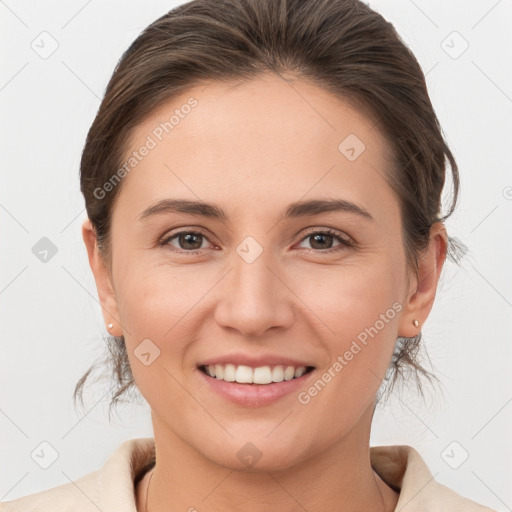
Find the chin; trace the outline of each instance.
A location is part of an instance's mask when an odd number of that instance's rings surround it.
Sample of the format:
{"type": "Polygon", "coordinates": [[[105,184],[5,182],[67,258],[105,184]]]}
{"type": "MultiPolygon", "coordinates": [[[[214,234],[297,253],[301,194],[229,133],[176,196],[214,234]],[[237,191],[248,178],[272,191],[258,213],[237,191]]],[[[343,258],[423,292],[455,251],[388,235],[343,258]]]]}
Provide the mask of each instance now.
{"type": "Polygon", "coordinates": [[[223,442],[212,443],[208,446],[201,446],[196,448],[201,455],[215,464],[230,470],[253,473],[284,470],[299,463],[306,457],[306,447],[297,445],[293,434],[288,435],[284,430],[280,435],[273,433],[268,437],[269,428],[264,434],[256,434],[252,435],[246,431],[245,435],[232,438],[223,442]]]}

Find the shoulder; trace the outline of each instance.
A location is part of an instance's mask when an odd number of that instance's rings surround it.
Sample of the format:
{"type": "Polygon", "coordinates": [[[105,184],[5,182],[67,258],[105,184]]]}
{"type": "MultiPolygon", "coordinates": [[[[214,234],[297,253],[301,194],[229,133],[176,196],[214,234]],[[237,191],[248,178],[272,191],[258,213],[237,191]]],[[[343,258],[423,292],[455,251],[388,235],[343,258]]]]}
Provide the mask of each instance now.
{"type": "Polygon", "coordinates": [[[154,458],[154,441],[151,437],[127,440],[114,450],[101,468],[85,475],[78,479],[52,488],[15,499],[11,501],[0,502],[0,512],[97,512],[101,510],[105,512],[123,510],[123,512],[136,512],[134,488],[135,479],[142,469],[146,467],[154,458]]]}
{"type": "Polygon", "coordinates": [[[74,481],[12,500],[0,503],[0,512],[41,512],[46,511],[59,512],[64,511],[91,512],[99,512],[95,504],[99,501],[99,487],[98,470],[84,476],[74,481]]]}
{"type": "Polygon", "coordinates": [[[396,445],[392,446],[378,446],[369,448],[372,467],[386,483],[401,493],[395,510],[403,512],[432,512],[449,510],[451,512],[496,512],[496,511],[462,496],[446,486],[436,481],[422,457],[413,447],[406,445],[396,445]]]}

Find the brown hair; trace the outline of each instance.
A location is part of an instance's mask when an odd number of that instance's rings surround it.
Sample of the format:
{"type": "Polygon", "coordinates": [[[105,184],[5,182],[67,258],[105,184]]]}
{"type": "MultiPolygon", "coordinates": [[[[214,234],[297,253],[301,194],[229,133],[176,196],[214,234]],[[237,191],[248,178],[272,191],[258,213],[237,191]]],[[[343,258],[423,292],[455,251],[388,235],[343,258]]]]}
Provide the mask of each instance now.
{"type": "MultiPolygon", "coordinates": [[[[386,177],[400,200],[403,236],[408,268],[417,273],[419,253],[428,246],[432,223],[446,220],[455,208],[459,187],[457,164],[444,139],[428,93],[423,73],[416,59],[389,22],[359,0],[194,0],[175,8],[148,26],[122,55],[109,82],[98,112],[88,133],[81,160],[80,179],[88,216],[94,228],[102,257],[110,269],[110,225],[112,208],[122,186],[122,182],[106,194],[97,193],[122,165],[132,130],[160,105],[201,82],[216,81],[231,82],[249,80],[262,73],[286,74],[312,83],[353,104],[375,122],[388,141],[393,154],[393,169],[386,177]],[[450,165],[453,181],[452,201],[446,214],[441,217],[441,195],[445,181],[446,159],[450,165]]],[[[135,387],[123,337],[109,337],[107,363],[111,363],[115,384],[112,395],[111,406],[127,391],[135,387]]],[[[399,374],[412,369],[418,383],[418,374],[433,377],[416,360],[422,333],[413,338],[398,338],[386,381],[393,386],[399,374]]],[[[82,397],[84,383],[93,369],[93,365],[76,385],[74,398],[82,397]]],[[[449,237],[449,256],[456,261],[460,246],[449,237]]]]}

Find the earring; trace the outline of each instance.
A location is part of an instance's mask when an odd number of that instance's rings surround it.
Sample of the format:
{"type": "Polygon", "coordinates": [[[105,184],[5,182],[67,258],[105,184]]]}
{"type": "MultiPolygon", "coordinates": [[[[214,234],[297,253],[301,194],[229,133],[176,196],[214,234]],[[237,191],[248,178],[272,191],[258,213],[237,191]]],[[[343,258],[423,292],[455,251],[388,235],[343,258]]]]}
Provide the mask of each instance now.
{"type": "Polygon", "coordinates": [[[415,327],[419,327],[420,325],[419,321],[416,318],[415,320],[414,318],[413,323],[415,327]]]}
{"type": "Polygon", "coordinates": [[[109,323],[107,327],[109,328],[107,329],[111,329],[115,326],[114,325],[113,323],[109,323]]]}

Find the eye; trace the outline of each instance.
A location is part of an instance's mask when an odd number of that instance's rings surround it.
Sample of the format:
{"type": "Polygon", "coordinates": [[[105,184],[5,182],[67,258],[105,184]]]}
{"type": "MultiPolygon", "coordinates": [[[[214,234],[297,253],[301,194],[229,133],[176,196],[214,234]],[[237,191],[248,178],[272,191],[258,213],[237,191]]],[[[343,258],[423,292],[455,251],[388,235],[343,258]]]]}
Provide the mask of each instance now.
{"type": "MultiPolygon", "coordinates": [[[[352,241],[345,237],[335,230],[327,228],[323,230],[312,231],[305,236],[301,241],[301,243],[308,239],[312,239],[312,252],[334,252],[339,251],[354,245],[352,241]],[[340,242],[337,247],[332,248],[333,240],[340,242]]],[[[164,237],[158,244],[162,246],[170,246],[173,251],[194,254],[200,253],[204,249],[203,242],[209,240],[203,233],[195,231],[180,231],[170,236],[164,237]]]]}
{"type": "Polygon", "coordinates": [[[321,231],[314,231],[307,234],[302,240],[302,242],[308,239],[312,240],[311,244],[314,251],[317,252],[333,252],[342,250],[353,245],[353,244],[349,239],[342,236],[337,231],[330,229],[326,229],[321,231]],[[336,240],[340,243],[338,247],[332,248],[332,243],[333,239],[336,240]]]}
{"type": "Polygon", "coordinates": [[[189,231],[181,231],[171,236],[164,238],[160,243],[160,245],[170,245],[175,248],[179,251],[181,251],[193,254],[198,252],[203,249],[202,242],[207,239],[205,235],[199,232],[189,231]],[[172,241],[177,241],[178,247],[175,245],[169,243],[172,241]]]}

